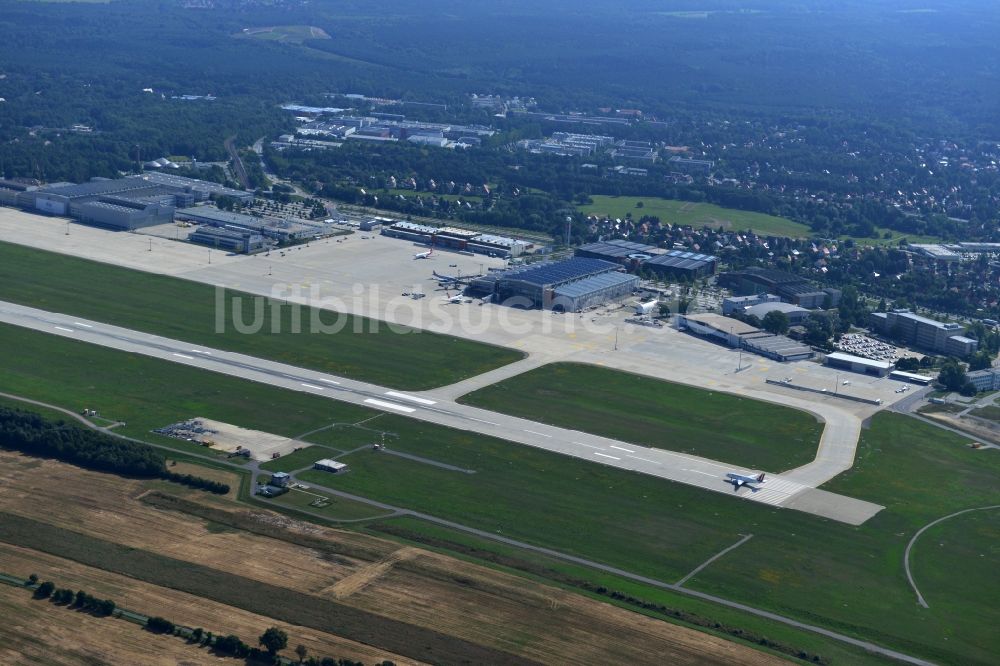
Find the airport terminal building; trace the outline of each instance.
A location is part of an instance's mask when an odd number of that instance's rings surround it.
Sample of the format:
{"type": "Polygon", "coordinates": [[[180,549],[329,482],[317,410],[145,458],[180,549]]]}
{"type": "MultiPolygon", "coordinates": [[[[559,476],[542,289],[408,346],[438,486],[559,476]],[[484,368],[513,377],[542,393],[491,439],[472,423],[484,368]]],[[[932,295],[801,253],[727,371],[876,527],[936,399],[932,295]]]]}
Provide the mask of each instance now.
{"type": "Polygon", "coordinates": [[[675,321],[678,330],[690,332],[734,348],[740,348],[781,362],[803,360],[814,357],[814,352],[810,347],[785,336],[768,333],[739,320],[715,314],[676,315],[675,321]]]}
{"type": "Polygon", "coordinates": [[[639,286],[639,278],[623,272],[618,264],[595,259],[575,258],[567,260],[522,266],[506,270],[489,273],[472,281],[469,288],[472,293],[490,297],[496,302],[523,308],[537,308],[570,312],[577,312],[625,298],[633,293],[639,286]]]}

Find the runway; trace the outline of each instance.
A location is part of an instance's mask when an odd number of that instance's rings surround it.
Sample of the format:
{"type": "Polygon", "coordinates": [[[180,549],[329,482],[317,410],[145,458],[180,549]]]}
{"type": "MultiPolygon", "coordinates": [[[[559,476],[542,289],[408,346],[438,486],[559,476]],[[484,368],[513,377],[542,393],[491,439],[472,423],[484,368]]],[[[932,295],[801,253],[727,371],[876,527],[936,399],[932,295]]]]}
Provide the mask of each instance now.
{"type": "Polygon", "coordinates": [[[864,523],[884,507],[875,504],[817,490],[793,476],[769,474],[767,482],[757,493],[743,487],[736,494],[724,479],[725,472],[733,471],[750,472],[738,466],[684,454],[646,447],[526,420],[457,403],[448,387],[426,392],[406,392],[258,358],[215,349],[70,316],[0,301],[0,321],[6,323],[102,346],[140,354],[292,390],[308,393],[498,438],[594,462],[732,495],[771,506],[792,508],[853,525],[864,523]]]}

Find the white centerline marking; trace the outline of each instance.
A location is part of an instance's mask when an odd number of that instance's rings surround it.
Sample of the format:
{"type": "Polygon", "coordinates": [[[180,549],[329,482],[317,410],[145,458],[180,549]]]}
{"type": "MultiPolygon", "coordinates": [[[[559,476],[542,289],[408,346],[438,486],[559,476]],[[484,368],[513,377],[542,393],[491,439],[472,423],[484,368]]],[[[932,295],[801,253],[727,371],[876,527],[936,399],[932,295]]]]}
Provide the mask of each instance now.
{"type": "Polygon", "coordinates": [[[194,357],[183,354],[177,353],[173,353],[173,357],[174,356],[182,358],[189,360],[193,360],[194,357]]]}
{"type": "Polygon", "coordinates": [[[363,402],[380,407],[391,409],[407,413],[411,413],[417,410],[413,408],[389,402],[380,400],[368,398],[363,402]]]}
{"type": "Polygon", "coordinates": [[[468,417],[470,420],[495,426],[499,426],[501,424],[481,419],[474,417],[468,417]]]}
{"type": "Polygon", "coordinates": [[[93,328],[93,326],[92,325],[79,322],[74,322],[74,325],[81,327],[88,328],[93,328]]]}
{"type": "Polygon", "coordinates": [[[629,449],[614,445],[609,445],[611,449],[612,448],[615,449],[629,453],[635,453],[635,451],[629,449]]]}
{"type": "Polygon", "coordinates": [[[60,326],[53,327],[57,330],[61,330],[61,331],[73,333],[75,331],[72,329],[60,326]]]}
{"type": "Polygon", "coordinates": [[[572,442],[573,444],[582,446],[594,449],[598,449],[603,450],[603,447],[600,447],[580,442],[572,442]]]}
{"type": "Polygon", "coordinates": [[[698,470],[689,469],[685,469],[682,471],[686,471],[704,475],[713,477],[717,476],[714,474],[708,473],[698,470]]]}
{"type": "Polygon", "coordinates": [[[550,438],[553,436],[542,433],[530,430],[525,429],[524,432],[548,438],[550,438]]]}
{"type": "Polygon", "coordinates": [[[627,457],[645,462],[651,463],[657,465],[662,465],[662,463],[657,461],[652,460],[640,457],[639,456],[629,455],[627,457]]]}
{"type": "Polygon", "coordinates": [[[615,460],[621,460],[620,458],[613,456],[597,452],[595,452],[594,455],[612,459],[615,460]]]}
{"type": "Polygon", "coordinates": [[[321,381],[330,384],[336,385],[340,385],[340,383],[332,380],[321,378],[317,381],[321,381]]]}
{"type": "Polygon", "coordinates": [[[315,390],[319,390],[320,391],[324,390],[323,387],[316,386],[311,384],[303,383],[301,383],[301,386],[315,390]]]}
{"type": "Polygon", "coordinates": [[[200,354],[211,355],[211,352],[196,349],[192,349],[191,352],[200,354]]]}
{"type": "Polygon", "coordinates": [[[437,403],[435,401],[422,398],[401,393],[393,391],[387,391],[384,395],[425,405],[433,405],[437,403]]]}

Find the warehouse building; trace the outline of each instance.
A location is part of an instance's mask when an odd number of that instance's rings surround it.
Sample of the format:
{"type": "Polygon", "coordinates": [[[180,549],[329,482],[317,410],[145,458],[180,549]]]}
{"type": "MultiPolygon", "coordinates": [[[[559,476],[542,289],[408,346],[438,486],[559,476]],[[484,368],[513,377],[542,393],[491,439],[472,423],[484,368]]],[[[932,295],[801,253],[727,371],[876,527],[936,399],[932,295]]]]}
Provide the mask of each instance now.
{"type": "Polygon", "coordinates": [[[281,243],[285,243],[312,238],[321,230],[309,225],[272,218],[259,217],[219,210],[213,206],[201,206],[193,208],[176,211],[176,218],[233,231],[257,234],[281,243]]]}
{"type": "Polygon", "coordinates": [[[723,300],[722,311],[723,315],[742,314],[746,308],[765,303],[773,303],[782,301],[778,295],[762,293],[753,295],[728,297],[723,300]]]}
{"type": "Polygon", "coordinates": [[[662,254],[666,251],[654,246],[617,239],[604,241],[599,241],[578,247],[575,251],[575,256],[579,257],[597,259],[619,263],[629,269],[636,269],[642,262],[662,254]]]}
{"type": "Polygon", "coordinates": [[[744,308],[742,314],[749,316],[753,316],[762,321],[767,314],[773,311],[781,312],[785,314],[790,326],[802,325],[809,318],[811,311],[793,304],[780,302],[774,302],[760,303],[744,308]]]}
{"type": "Polygon", "coordinates": [[[330,459],[322,459],[314,462],[314,469],[334,473],[342,472],[347,469],[347,464],[330,459]]]}
{"type": "Polygon", "coordinates": [[[803,278],[784,271],[754,267],[743,270],[719,274],[718,285],[730,288],[736,295],[776,294],[783,300],[807,309],[838,306],[841,295],[840,290],[832,288],[819,288],[803,278]]]}
{"type": "Polygon", "coordinates": [[[834,352],[827,355],[825,359],[825,364],[830,367],[843,370],[879,377],[885,377],[893,370],[893,364],[889,362],[870,359],[839,352],[834,352]]]}
{"type": "Polygon", "coordinates": [[[918,315],[906,309],[899,309],[884,313],[876,312],[870,314],[869,321],[871,328],[890,338],[930,351],[965,358],[978,350],[978,342],[974,339],[963,336],[966,330],[964,326],[953,322],[941,322],[918,315]]]}
{"type": "Polygon", "coordinates": [[[188,241],[236,253],[249,253],[261,250],[265,247],[265,241],[263,236],[254,232],[215,227],[206,225],[199,227],[196,231],[189,235],[188,241]]]}
{"type": "Polygon", "coordinates": [[[718,261],[718,257],[682,250],[671,250],[641,262],[641,270],[663,278],[693,280],[714,274],[718,261]]]}
{"type": "Polygon", "coordinates": [[[532,248],[533,244],[525,241],[453,227],[436,227],[404,221],[382,224],[381,235],[398,238],[428,245],[504,258],[517,257],[532,248]]]}
{"type": "Polygon", "coordinates": [[[494,301],[515,307],[548,309],[575,312],[624,298],[630,295],[639,287],[639,277],[623,273],[617,264],[595,259],[573,258],[567,260],[522,266],[504,271],[491,272],[470,282],[470,291],[483,295],[491,296],[494,301]]]}
{"type": "Polygon", "coordinates": [[[172,223],[175,210],[174,206],[153,202],[114,197],[109,197],[80,204],[73,207],[75,218],[84,223],[113,230],[132,230],[160,224],[172,223]]]}
{"type": "Polygon", "coordinates": [[[811,348],[785,336],[771,334],[736,319],[715,314],[677,315],[675,319],[678,330],[690,332],[733,348],[740,348],[782,362],[811,359],[814,353],[811,348]]]}

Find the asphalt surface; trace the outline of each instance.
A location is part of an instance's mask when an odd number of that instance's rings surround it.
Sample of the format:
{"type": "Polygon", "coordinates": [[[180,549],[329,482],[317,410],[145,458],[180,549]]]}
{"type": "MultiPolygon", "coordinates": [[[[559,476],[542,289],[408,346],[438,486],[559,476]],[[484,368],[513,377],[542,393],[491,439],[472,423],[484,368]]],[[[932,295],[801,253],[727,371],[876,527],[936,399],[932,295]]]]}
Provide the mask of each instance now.
{"type": "Polygon", "coordinates": [[[140,354],[292,390],[308,393],[498,438],[610,466],[646,474],[774,506],[792,508],[854,525],[862,524],[884,507],[875,504],[812,489],[811,485],[785,475],[769,474],[767,483],[756,492],[744,487],[735,493],[724,477],[728,471],[753,472],[739,466],[679,453],[639,446],[577,431],[552,426],[459,404],[453,401],[448,390],[404,393],[392,389],[250,356],[218,350],[70,316],[0,301],[0,321],[89,343],[140,354]],[[819,499],[813,493],[823,493],[819,499]]]}

